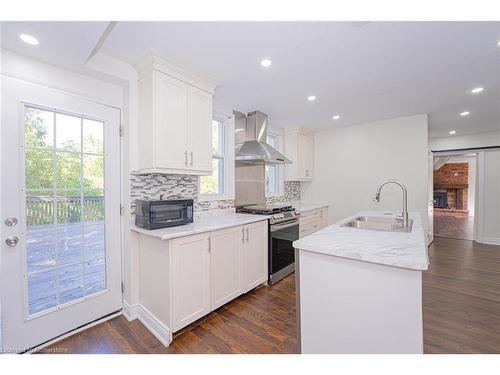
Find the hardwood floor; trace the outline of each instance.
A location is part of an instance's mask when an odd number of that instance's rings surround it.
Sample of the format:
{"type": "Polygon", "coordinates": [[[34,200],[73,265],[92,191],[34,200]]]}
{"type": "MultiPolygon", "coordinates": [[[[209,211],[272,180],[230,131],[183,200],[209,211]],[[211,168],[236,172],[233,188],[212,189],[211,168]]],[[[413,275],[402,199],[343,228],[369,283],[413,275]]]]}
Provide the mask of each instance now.
{"type": "MultiPolygon", "coordinates": [[[[171,346],[166,349],[138,320],[129,322],[121,316],[74,335],[49,347],[47,352],[90,353],[297,353],[295,310],[295,296],[294,275],[290,275],[273,287],[261,287],[229,303],[175,335],[171,346]]],[[[429,249],[431,267],[423,275],[424,353],[500,353],[500,247],[478,244],[471,241],[437,238],[429,249]]]]}
{"type": "Polygon", "coordinates": [[[433,218],[434,224],[433,228],[435,236],[440,237],[451,238],[455,239],[472,240],[473,238],[473,233],[474,217],[459,217],[451,215],[447,215],[442,213],[437,214],[435,213],[433,218]]]}
{"type": "Polygon", "coordinates": [[[429,249],[430,265],[429,270],[423,274],[424,349],[425,353],[500,353],[500,246],[484,245],[469,241],[440,238],[436,238],[429,249]]]}
{"type": "Polygon", "coordinates": [[[293,273],[272,287],[262,287],[248,293],[225,305],[174,335],[174,340],[167,349],[137,320],[129,322],[122,316],[110,320],[69,337],[47,348],[45,352],[52,353],[178,353],[202,354],[207,353],[297,353],[295,299],[295,286],[293,273]]]}

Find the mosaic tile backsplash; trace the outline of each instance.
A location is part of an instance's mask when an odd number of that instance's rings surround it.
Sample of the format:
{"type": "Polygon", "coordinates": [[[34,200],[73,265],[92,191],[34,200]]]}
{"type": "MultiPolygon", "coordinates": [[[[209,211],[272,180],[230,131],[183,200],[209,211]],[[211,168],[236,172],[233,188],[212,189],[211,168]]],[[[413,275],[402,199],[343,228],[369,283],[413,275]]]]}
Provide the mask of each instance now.
{"type": "Polygon", "coordinates": [[[292,202],[296,202],[301,200],[301,183],[298,181],[285,181],[284,186],[284,195],[281,196],[269,197],[266,198],[267,203],[273,203],[292,202]]]}
{"type": "Polygon", "coordinates": [[[201,202],[198,201],[198,184],[199,180],[197,176],[170,174],[131,174],[131,211],[134,212],[136,199],[160,199],[160,195],[164,199],[178,195],[184,198],[190,198],[194,199],[194,211],[206,211],[214,209],[225,209],[234,207],[234,200],[205,201],[201,202]]]}
{"type": "MultiPolygon", "coordinates": [[[[160,195],[164,199],[178,195],[183,198],[192,198],[194,201],[194,211],[205,211],[217,209],[225,209],[234,207],[234,200],[198,201],[198,186],[199,180],[197,176],[174,174],[131,174],[131,213],[135,212],[135,199],[160,199],[160,195]]],[[[265,200],[269,203],[291,202],[300,201],[301,197],[301,189],[300,182],[296,181],[285,181],[284,186],[284,196],[269,197],[265,200]]]]}

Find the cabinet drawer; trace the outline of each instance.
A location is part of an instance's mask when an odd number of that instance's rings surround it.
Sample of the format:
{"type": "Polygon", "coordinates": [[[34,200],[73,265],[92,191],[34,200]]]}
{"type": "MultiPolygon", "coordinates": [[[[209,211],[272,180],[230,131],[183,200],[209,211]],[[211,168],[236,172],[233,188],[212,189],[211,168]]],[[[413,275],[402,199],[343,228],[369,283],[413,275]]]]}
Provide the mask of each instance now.
{"type": "Polygon", "coordinates": [[[321,213],[321,209],[316,209],[318,210],[312,210],[304,212],[301,212],[300,216],[301,220],[303,218],[308,218],[321,216],[322,212],[321,213]]]}
{"type": "Polygon", "coordinates": [[[307,217],[301,217],[299,221],[299,236],[302,237],[312,233],[320,229],[321,229],[322,222],[321,220],[321,216],[318,212],[318,215],[314,215],[307,217]]]}

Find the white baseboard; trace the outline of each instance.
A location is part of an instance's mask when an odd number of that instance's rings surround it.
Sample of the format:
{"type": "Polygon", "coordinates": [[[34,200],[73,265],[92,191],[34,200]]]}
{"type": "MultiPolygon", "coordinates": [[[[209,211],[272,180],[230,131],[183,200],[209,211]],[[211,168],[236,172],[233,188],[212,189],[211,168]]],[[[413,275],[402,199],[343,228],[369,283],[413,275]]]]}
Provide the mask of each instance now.
{"type": "Polygon", "coordinates": [[[483,244],[494,245],[500,245],[500,238],[490,237],[480,237],[475,241],[483,244]]]}
{"type": "Polygon", "coordinates": [[[123,301],[123,307],[122,311],[127,320],[130,321],[137,319],[165,346],[169,346],[172,340],[172,336],[169,328],[162,323],[159,319],[146,308],[140,304],[131,305],[125,301],[123,301]]]}
{"type": "Polygon", "coordinates": [[[139,318],[139,314],[138,312],[139,306],[138,304],[130,305],[127,301],[123,300],[122,311],[122,312],[124,316],[129,322],[139,318]]]}

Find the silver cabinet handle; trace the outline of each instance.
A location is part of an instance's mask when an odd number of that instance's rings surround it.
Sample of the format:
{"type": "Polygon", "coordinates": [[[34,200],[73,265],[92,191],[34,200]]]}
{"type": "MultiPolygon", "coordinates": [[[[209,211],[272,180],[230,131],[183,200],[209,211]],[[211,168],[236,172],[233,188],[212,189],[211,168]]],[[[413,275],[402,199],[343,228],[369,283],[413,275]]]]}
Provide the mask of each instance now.
{"type": "Polygon", "coordinates": [[[249,242],[249,230],[250,229],[246,228],[246,241],[249,242]]]}
{"type": "Polygon", "coordinates": [[[188,153],[187,149],[184,153],[185,157],[185,165],[188,166],[188,153]]]}
{"type": "Polygon", "coordinates": [[[192,168],[193,164],[193,153],[191,150],[190,155],[190,165],[192,168]]]}
{"type": "Polygon", "coordinates": [[[242,229],[242,240],[243,244],[245,241],[245,237],[244,233],[245,229],[243,227],[242,229]]]}
{"type": "Polygon", "coordinates": [[[5,241],[8,246],[15,246],[18,242],[18,237],[16,236],[8,236],[5,241]]]}

